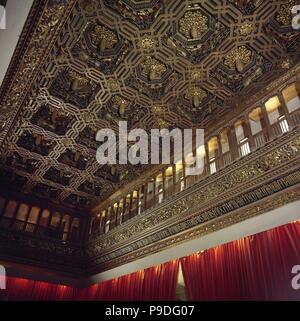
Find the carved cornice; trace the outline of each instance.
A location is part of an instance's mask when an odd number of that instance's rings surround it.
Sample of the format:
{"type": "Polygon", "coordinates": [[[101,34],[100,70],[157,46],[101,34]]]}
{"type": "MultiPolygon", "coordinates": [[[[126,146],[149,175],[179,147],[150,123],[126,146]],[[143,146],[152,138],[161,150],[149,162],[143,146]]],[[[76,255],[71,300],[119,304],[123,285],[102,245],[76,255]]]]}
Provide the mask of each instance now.
{"type": "MultiPolygon", "coordinates": [[[[166,201],[161,205],[147,211],[143,214],[142,218],[137,217],[117,228],[107,234],[100,237],[101,241],[106,241],[108,246],[115,244],[117,240],[113,238],[123,230],[136,225],[137,221],[145,221],[144,225],[148,227],[147,220],[152,216],[156,217],[156,224],[166,219],[166,212],[168,218],[183,212],[197,204],[210,205],[204,202],[213,201],[216,197],[220,200],[224,193],[228,195],[234,195],[235,189],[239,192],[244,183],[249,184],[251,180],[256,179],[255,186],[258,182],[256,181],[263,175],[283,164],[287,166],[287,162],[293,160],[299,156],[300,152],[300,128],[267,145],[263,148],[220,171],[215,175],[209,177],[202,180],[184,192],[178,194],[166,201]]],[[[138,227],[130,233],[135,236],[138,227]]],[[[267,180],[264,176],[262,181],[267,180]]]]}
{"type": "Polygon", "coordinates": [[[0,147],[5,148],[7,144],[3,144],[6,136],[13,125],[16,124],[17,119],[21,112],[29,93],[33,91],[32,85],[52,48],[70,12],[77,0],[72,0],[65,2],[61,1],[45,0],[42,1],[36,0],[33,5],[24,27],[19,41],[7,73],[1,86],[0,95],[0,120],[6,123],[0,134],[0,147]]]}
{"type": "MultiPolygon", "coordinates": [[[[296,130],[284,136],[261,149],[222,170],[218,173],[200,182],[186,191],[176,195],[155,208],[145,212],[142,216],[134,218],[108,233],[97,238],[91,242],[88,248],[88,253],[95,265],[101,264],[101,269],[103,268],[102,264],[119,265],[115,261],[121,260],[123,265],[127,260],[129,254],[148,246],[155,248],[155,243],[173,235],[176,239],[175,235],[203,223],[208,222],[243,207],[258,202],[263,198],[300,183],[300,175],[298,171],[300,164],[300,130],[296,130]]],[[[134,258],[139,259],[139,253],[134,258]]]]}
{"type": "Polygon", "coordinates": [[[136,250],[132,247],[127,253],[118,257],[99,264],[96,260],[92,260],[93,265],[91,268],[91,259],[89,263],[90,270],[89,274],[102,272],[131,262],[181,244],[222,229],[251,218],[281,207],[295,201],[300,200],[300,186],[298,188],[279,193],[262,201],[241,209],[229,214],[224,214],[222,217],[213,219],[213,215],[212,217],[209,212],[207,215],[211,217],[210,221],[197,227],[189,229],[174,236],[169,237],[157,242],[136,250]]]}

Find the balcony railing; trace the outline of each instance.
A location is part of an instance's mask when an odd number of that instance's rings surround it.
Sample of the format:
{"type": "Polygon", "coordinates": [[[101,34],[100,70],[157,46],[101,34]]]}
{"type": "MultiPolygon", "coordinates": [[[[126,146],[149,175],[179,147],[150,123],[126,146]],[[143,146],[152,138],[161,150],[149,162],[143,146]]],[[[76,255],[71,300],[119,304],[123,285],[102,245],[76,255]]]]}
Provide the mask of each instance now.
{"type": "MultiPolygon", "coordinates": [[[[124,199],[117,201],[108,208],[100,211],[98,218],[94,217],[91,222],[90,231],[90,238],[107,232],[118,225],[119,217],[122,216],[122,223],[137,215],[142,215],[144,211],[154,207],[163,201],[188,188],[234,162],[239,159],[248,155],[254,151],[264,146],[269,142],[285,134],[300,125],[300,101],[298,92],[299,105],[295,107],[293,102],[294,110],[290,112],[280,92],[278,95],[282,104],[277,107],[279,115],[276,122],[271,124],[268,112],[265,107],[260,109],[259,120],[255,120],[260,126],[258,130],[253,134],[247,117],[250,110],[246,111],[245,115],[231,122],[228,127],[228,137],[229,151],[222,153],[222,141],[220,137],[221,130],[217,136],[218,148],[214,150],[215,156],[210,159],[205,155],[205,164],[203,174],[196,176],[187,176],[185,172],[185,168],[180,168],[179,176],[175,165],[156,174],[164,178],[163,187],[163,191],[158,194],[153,194],[154,186],[150,195],[147,191],[148,183],[143,184],[140,189],[135,190],[134,204],[139,203],[139,196],[143,203],[138,212],[136,207],[132,208],[132,201],[133,193],[130,194],[130,202],[124,199]],[[242,130],[244,137],[237,141],[237,137],[234,137],[236,130],[235,124],[237,121],[242,130]],[[171,186],[165,186],[168,169],[173,177],[171,186]],[[105,224],[109,220],[111,224],[105,224]]],[[[211,152],[208,139],[205,145],[206,155],[211,152]]],[[[155,183],[155,174],[151,181],[155,183]]],[[[241,133],[241,129],[239,129],[239,134],[241,133]]]]}

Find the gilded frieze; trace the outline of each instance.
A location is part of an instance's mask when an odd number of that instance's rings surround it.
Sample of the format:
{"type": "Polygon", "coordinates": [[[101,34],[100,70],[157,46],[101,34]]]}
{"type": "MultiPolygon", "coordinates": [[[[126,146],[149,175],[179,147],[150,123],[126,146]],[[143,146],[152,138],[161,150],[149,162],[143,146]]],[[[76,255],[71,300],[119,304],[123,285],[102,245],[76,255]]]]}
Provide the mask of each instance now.
{"type": "Polygon", "coordinates": [[[184,214],[187,210],[192,211],[194,207],[200,204],[204,205],[208,202],[219,199],[222,195],[231,190],[235,189],[244,184],[256,179],[274,169],[300,156],[300,137],[296,136],[289,142],[262,155],[254,160],[250,161],[226,174],[212,182],[203,186],[194,187],[195,191],[170,204],[163,206],[161,209],[155,210],[153,214],[146,215],[142,218],[131,224],[127,230],[123,225],[111,232],[111,234],[102,236],[97,243],[101,250],[108,249],[119,242],[127,240],[148,229],[153,228],[157,225],[173,217],[184,214]]]}

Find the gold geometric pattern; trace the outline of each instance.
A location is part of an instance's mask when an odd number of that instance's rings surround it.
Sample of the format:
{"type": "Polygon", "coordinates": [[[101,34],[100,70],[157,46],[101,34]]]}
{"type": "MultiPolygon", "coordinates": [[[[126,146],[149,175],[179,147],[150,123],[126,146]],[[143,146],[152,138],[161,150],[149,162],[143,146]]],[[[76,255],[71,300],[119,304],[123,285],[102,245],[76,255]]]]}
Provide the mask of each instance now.
{"type": "Polygon", "coordinates": [[[110,49],[114,47],[118,41],[116,34],[105,27],[101,25],[96,25],[91,33],[90,32],[91,40],[92,44],[100,49],[101,51],[106,49],[110,49]]]}
{"type": "Polygon", "coordinates": [[[145,36],[143,37],[142,37],[139,43],[140,47],[144,49],[150,49],[154,47],[155,46],[155,42],[153,38],[149,36],[145,36]]]}
{"type": "MultiPolygon", "coordinates": [[[[40,7],[34,5],[37,14],[31,16],[28,20],[11,64],[0,90],[0,146],[10,146],[1,150],[1,160],[4,165],[13,152],[20,154],[20,159],[33,159],[43,164],[30,174],[25,167],[16,174],[11,166],[2,169],[14,174],[17,189],[35,195],[36,189],[43,189],[45,198],[52,202],[49,194],[57,193],[57,203],[74,206],[66,201],[72,195],[79,200],[82,207],[90,208],[142,173],[142,168],[129,170],[128,181],[115,182],[101,174],[103,170],[95,160],[95,152],[99,144],[94,140],[97,130],[108,127],[114,128],[119,119],[128,119],[132,127],[148,129],[152,126],[165,126],[172,123],[181,128],[196,126],[210,127],[231,116],[232,105],[236,98],[243,102],[250,96],[255,97],[288,69],[294,67],[299,61],[299,33],[278,25],[288,21],[291,17],[289,10],[294,1],[225,1],[203,1],[161,0],[129,1],[70,0],[66,1],[45,1],[40,7]],[[77,172],[66,187],[44,177],[51,167],[59,167],[61,171],[71,169],[77,172]],[[106,192],[98,197],[79,188],[87,181],[94,181],[106,192]],[[58,110],[64,117],[54,117],[53,110],[58,110]],[[33,152],[43,150],[45,144],[48,155],[33,152]],[[40,137],[42,143],[38,146],[35,137],[40,137]],[[161,113],[156,112],[156,105],[162,108],[161,113]]],[[[116,165],[119,172],[128,170],[120,165],[116,165]]],[[[242,111],[246,107],[244,102],[237,107],[242,111]]],[[[14,190],[16,185],[9,184],[14,190]]]]}
{"type": "Polygon", "coordinates": [[[247,23],[243,24],[240,28],[240,34],[244,36],[248,35],[252,33],[254,29],[254,25],[249,23],[247,23]]]}
{"type": "Polygon", "coordinates": [[[188,88],[185,95],[186,99],[191,100],[192,98],[195,107],[199,107],[202,101],[207,97],[207,93],[201,88],[197,86],[193,86],[188,88]]]}
{"type": "Polygon", "coordinates": [[[68,72],[70,81],[71,81],[73,91],[74,90],[78,90],[76,89],[82,88],[89,85],[91,83],[89,79],[79,74],[74,71],[70,71],[68,72]]]}
{"type": "Polygon", "coordinates": [[[199,11],[189,11],[184,14],[184,15],[179,21],[179,32],[184,35],[187,39],[194,39],[198,38],[202,36],[204,32],[208,30],[208,19],[199,11]]]}
{"type": "Polygon", "coordinates": [[[113,105],[117,107],[119,110],[119,114],[122,116],[125,112],[130,102],[127,100],[118,95],[117,95],[113,97],[112,100],[113,105]]]}
{"type": "Polygon", "coordinates": [[[296,0],[288,0],[288,3],[284,4],[280,7],[279,11],[276,16],[276,20],[282,25],[284,26],[288,26],[291,25],[292,19],[293,19],[292,8],[294,6],[297,4],[296,0]]]}
{"type": "Polygon", "coordinates": [[[250,50],[246,47],[244,46],[240,46],[233,49],[226,55],[224,60],[224,64],[231,69],[234,70],[236,69],[238,72],[242,72],[247,65],[251,62],[252,54],[250,50]]]}
{"type": "Polygon", "coordinates": [[[158,59],[149,56],[145,56],[147,57],[142,61],[141,66],[142,75],[150,80],[152,80],[161,79],[163,75],[166,71],[167,69],[165,65],[157,60],[158,59]]]}
{"type": "Polygon", "coordinates": [[[117,91],[120,87],[120,82],[118,80],[114,79],[109,79],[107,82],[108,87],[112,92],[117,91]]]}
{"type": "Polygon", "coordinates": [[[289,58],[287,58],[283,60],[281,64],[281,67],[284,69],[289,69],[291,65],[291,62],[289,58]]]}

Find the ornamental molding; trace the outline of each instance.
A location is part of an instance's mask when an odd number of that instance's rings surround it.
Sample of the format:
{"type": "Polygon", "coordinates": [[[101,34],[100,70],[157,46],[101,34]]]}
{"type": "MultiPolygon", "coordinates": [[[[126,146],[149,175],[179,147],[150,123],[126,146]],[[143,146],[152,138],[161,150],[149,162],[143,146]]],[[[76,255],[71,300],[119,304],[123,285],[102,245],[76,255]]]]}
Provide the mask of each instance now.
{"type": "Polygon", "coordinates": [[[201,237],[249,219],[281,207],[288,204],[300,200],[300,187],[292,189],[279,193],[245,208],[243,208],[234,212],[223,216],[219,218],[212,218],[209,222],[194,228],[189,229],[175,236],[171,236],[153,244],[148,245],[136,250],[132,247],[127,254],[116,258],[112,257],[106,262],[99,263],[95,260],[89,260],[90,271],[89,274],[93,274],[103,272],[131,262],[167,249],[201,237]],[[90,268],[93,263],[94,267],[90,268]]]}
{"type": "MultiPolygon", "coordinates": [[[[254,178],[257,185],[257,179],[262,179],[263,183],[266,178],[265,174],[268,174],[269,178],[273,178],[276,167],[284,164],[288,169],[287,162],[296,159],[300,154],[300,129],[297,129],[292,132],[285,135],[268,144],[262,148],[221,170],[214,175],[208,177],[204,177],[201,181],[192,186],[188,189],[167,199],[161,204],[152,209],[146,210],[141,217],[134,217],[129,221],[114,229],[105,235],[100,236],[101,241],[106,240],[125,229],[130,228],[138,222],[149,219],[152,215],[162,217],[157,218],[158,222],[164,220],[162,215],[167,212],[172,212],[171,205],[180,213],[188,207],[199,202],[205,202],[214,200],[215,196],[221,199],[222,195],[234,195],[235,192],[239,192],[241,187],[245,184],[249,185],[254,178]],[[196,202],[195,195],[198,191],[196,202]],[[268,173],[271,169],[273,173],[268,173]]],[[[207,202],[202,204],[206,206],[207,202]]],[[[172,216],[176,215],[175,212],[172,216]]]]}
{"type": "MultiPolygon", "coordinates": [[[[204,223],[208,223],[215,219],[219,219],[231,212],[250,205],[281,191],[300,184],[300,175],[298,169],[300,165],[300,130],[296,130],[284,136],[261,149],[222,170],[215,175],[209,177],[186,190],[172,197],[159,206],[144,212],[142,216],[133,218],[104,235],[98,237],[89,243],[87,252],[91,260],[88,266],[105,264],[110,266],[119,260],[124,263],[133,251],[143,252],[142,248],[151,246],[155,248],[156,241],[163,242],[162,239],[173,236],[175,240],[178,233],[184,233],[192,227],[198,226],[204,223]]],[[[139,258],[138,253],[135,259],[139,258]]],[[[163,248],[159,246],[160,251],[163,248]]],[[[173,241],[173,245],[177,242],[173,241]]]]}
{"type": "Polygon", "coordinates": [[[0,151],[5,149],[8,142],[3,144],[6,136],[20,114],[24,105],[28,99],[28,94],[33,90],[32,85],[40,69],[45,62],[51,50],[55,43],[60,31],[77,0],[72,0],[65,2],[59,2],[51,0],[35,0],[29,14],[7,72],[0,89],[0,95],[1,99],[0,106],[0,120],[5,119],[5,126],[0,133],[0,151]]]}

